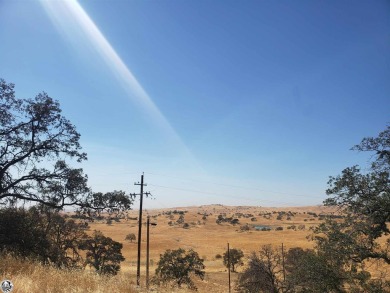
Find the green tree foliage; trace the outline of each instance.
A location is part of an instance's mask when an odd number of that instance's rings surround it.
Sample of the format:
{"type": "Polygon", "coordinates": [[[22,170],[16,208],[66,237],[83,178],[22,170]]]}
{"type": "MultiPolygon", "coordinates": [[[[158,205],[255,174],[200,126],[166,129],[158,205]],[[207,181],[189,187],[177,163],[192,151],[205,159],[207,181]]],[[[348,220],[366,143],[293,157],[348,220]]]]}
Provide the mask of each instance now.
{"type": "Polygon", "coordinates": [[[205,275],[204,268],[203,259],[200,258],[197,252],[190,250],[188,252],[181,248],[175,250],[168,250],[162,255],[160,255],[160,259],[157,265],[155,277],[154,281],[159,284],[161,283],[178,285],[179,289],[182,285],[187,285],[188,288],[195,290],[197,289],[194,283],[191,279],[191,275],[194,274],[203,280],[205,275]]]}
{"type": "Polygon", "coordinates": [[[329,217],[315,229],[314,237],[319,253],[323,254],[333,266],[341,268],[345,273],[344,277],[349,286],[358,290],[363,290],[364,286],[367,286],[378,280],[370,280],[370,275],[365,269],[366,263],[375,260],[381,262],[383,266],[388,267],[390,263],[390,243],[388,223],[390,219],[390,180],[389,176],[390,166],[390,125],[376,137],[364,138],[360,144],[355,146],[353,150],[373,152],[373,160],[369,169],[363,172],[360,167],[355,166],[344,169],[341,174],[335,177],[330,177],[327,193],[330,197],[325,201],[325,205],[336,207],[345,217],[341,220],[329,217]]]}
{"type": "Polygon", "coordinates": [[[228,251],[226,251],[223,255],[223,261],[224,265],[228,268],[229,260],[229,254],[230,256],[230,267],[233,273],[234,272],[235,272],[236,267],[242,265],[242,259],[244,256],[244,255],[242,251],[243,250],[231,248],[228,255],[228,251]]]}
{"type": "Polygon", "coordinates": [[[113,240],[109,237],[105,237],[102,232],[94,230],[92,237],[87,237],[83,242],[81,248],[86,251],[86,256],[85,265],[89,265],[95,269],[99,274],[106,274],[115,275],[120,269],[120,263],[126,259],[122,255],[121,250],[123,246],[122,244],[113,240]]]}
{"type": "Polygon", "coordinates": [[[316,242],[316,250],[304,250],[300,248],[290,249],[285,257],[285,270],[283,270],[280,252],[268,246],[263,247],[258,255],[254,254],[250,257],[248,265],[239,278],[238,287],[239,292],[349,292],[390,292],[390,283],[386,272],[389,268],[390,258],[389,222],[390,218],[390,190],[389,183],[390,161],[390,128],[389,126],[375,138],[364,138],[361,143],[353,148],[355,150],[373,152],[373,161],[369,169],[363,172],[357,165],[343,170],[341,175],[330,178],[327,193],[330,197],[325,201],[326,205],[337,208],[338,214],[325,217],[325,221],[315,228],[313,237],[316,242]],[[366,268],[368,264],[372,267],[377,261],[376,276],[372,277],[366,268]]]}
{"type": "Polygon", "coordinates": [[[15,97],[14,85],[0,78],[0,203],[14,203],[19,200],[42,204],[55,208],[62,208],[66,206],[76,206],[91,209],[128,209],[133,199],[123,193],[115,193],[102,196],[92,193],[87,185],[87,177],[81,168],[72,168],[67,161],[74,160],[81,162],[87,159],[87,154],[81,151],[80,136],[73,124],[62,115],[59,102],[54,100],[44,92],[39,94],[34,99],[19,99],[15,97]]]}

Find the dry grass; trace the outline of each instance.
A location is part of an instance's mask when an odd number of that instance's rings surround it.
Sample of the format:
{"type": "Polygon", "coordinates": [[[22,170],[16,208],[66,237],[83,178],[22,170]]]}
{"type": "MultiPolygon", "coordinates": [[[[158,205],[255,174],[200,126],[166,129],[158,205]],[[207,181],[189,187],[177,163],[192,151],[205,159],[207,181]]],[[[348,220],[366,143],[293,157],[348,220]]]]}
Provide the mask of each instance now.
{"type": "MultiPolygon", "coordinates": [[[[232,207],[216,205],[211,206],[176,208],[178,210],[188,211],[184,218],[186,223],[196,223],[200,221],[202,225],[190,225],[190,229],[183,229],[182,225],[172,226],[167,225],[171,220],[161,212],[176,209],[151,210],[143,214],[156,215],[161,215],[150,221],[156,222],[157,226],[150,228],[150,258],[155,265],[165,250],[182,248],[187,249],[191,248],[198,252],[201,258],[205,258],[206,272],[221,272],[225,270],[221,261],[216,261],[215,256],[226,251],[228,241],[231,248],[242,249],[245,255],[249,256],[251,252],[259,250],[262,245],[269,244],[280,247],[283,242],[286,249],[294,247],[312,248],[315,243],[308,241],[307,236],[311,234],[310,227],[320,223],[319,218],[309,221],[303,221],[313,217],[307,214],[308,211],[319,213],[326,212],[323,207],[285,208],[239,207],[232,207]],[[216,219],[219,214],[224,213],[228,216],[238,212],[246,214],[250,213],[256,216],[257,221],[252,221],[248,218],[239,218],[240,225],[216,224],[216,219]],[[240,226],[247,224],[252,225],[266,225],[274,227],[282,226],[284,231],[258,231],[240,232],[240,226]],[[257,215],[262,212],[283,211],[298,212],[291,220],[276,220],[277,214],[273,214],[270,220],[257,215]],[[302,231],[287,230],[287,226],[305,224],[306,229],[302,231]],[[202,213],[211,214],[206,221],[202,220],[202,213]]],[[[133,233],[138,237],[138,227],[137,220],[122,221],[108,226],[105,222],[91,224],[91,230],[99,230],[116,241],[123,243],[123,254],[126,259],[122,266],[122,271],[133,273],[136,269],[137,249],[136,240],[132,243],[125,241],[126,234],[133,233]]],[[[144,226],[142,232],[142,257],[144,262],[146,247],[146,227],[144,226]]],[[[138,211],[132,211],[131,217],[138,217],[138,211]]],[[[178,219],[179,215],[174,215],[173,223],[178,219]]],[[[153,272],[156,267],[152,266],[153,272]]]]}
{"type": "MultiPolygon", "coordinates": [[[[185,222],[190,224],[190,229],[185,229],[180,226],[168,226],[170,220],[167,215],[163,215],[163,210],[152,210],[147,212],[152,216],[157,216],[151,220],[157,223],[156,227],[151,228],[150,260],[151,259],[150,275],[153,276],[157,262],[164,250],[181,248],[188,249],[192,248],[205,260],[206,270],[205,280],[194,280],[200,292],[212,292],[216,293],[228,291],[228,275],[221,259],[215,259],[216,255],[225,253],[228,241],[231,248],[240,248],[247,257],[253,251],[258,251],[262,244],[270,244],[280,247],[283,242],[286,249],[298,246],[306,248],[312,247],[313,243],[308,241],[306,236],[310,234],[308,228],[319,223],[318,218],[309,220],[308,211],[319,213],[324,212],[324,207],[286,208],[232,207],[217,205],[210,206],[178,208],[176,210],[186,210],[185,222]],[[215,220],[219,214],[225,213],[228,217],[238,212],[254,214],[257,220],[252,222],[250,218],[240,218],[240,225],[236,226],[228,224],[217,225],[215,220]],[[284,231],[258,231],[240,232],[239,226],[247,224],[278,226],[284,227],[284,231]],[[266,219],[258,214],[266,211],[270,212],[284,210],[298,213],[290,220],[285,219],[281,221],[276,219],[277,214],[273,213],[271,219],[266,219]],[[306,230],[302,231],[285,230],[288,225],[306,224],[306,230]],[[209,214],[207,221],[202,220],[203,213],[209,214]]],[[[135,285],[136,275],[137,243],[125,241],[126,235],[130,233],[137,235],[138,228],[136,220],[123,221],[109,225],[103,222],[91,224],[91,232],[95,229],[124,244],[122,252],[126,259],[122,264],[121,272],[116,276],[110,278],[99,276],[89,271],[66,271],[40,265],[33,262],[16,260],[9,257],[3,257],[0,261],[0,279],[10,279],[14,284],[14,292],[27,292],[31,293],[40,292],[128,292],[145,292],[144,289],[137,289],[135,285]]],[[[145,275],[146,228],[144,225],[142,243],[142,260],[141,276],[145,275]]],[[[158,288],[151,287],[152,292],[191,292],[186,289],[158,288]]],[[[232,288],[237,278],[237,274],[232,274],[232,288]]],[[[138,217],[138,211],[132,211],[131,217],[138,217]]],[[[173,222],[177,220],[179,216],[175,214],[173,222]]],[[[142,284],[145,284],[145,280],[141,279],[142,284]]]]}
{"type": "MultiPolygon", "coordinates": [[[[108,277],[100,276],[89,271],[78,271],[60,270],[52,267],[44,266],[32,261],[16,259],[7,255],[0,258],[0,280],[8,279],[12,281],[14,285],[13,292],[24,293],[40,293],[44,292],[51,293],[61,293],[70,292],[75,293],[93,292],[95,293],[112,292],[125,293],[146,292],[145,288],[137,288],[134,283],[135,278],[135,274],[121,273],[113,277],[108,277]]],[[[226,292],[226,273],[216,273],[212,277],[206,276],[205,280],[194,279],[195,283],[199,289],[199,292],[208,292],[211,290],[216,293],[221,293],[226,292]]],[[[150,291],[166,293],[171,292],[194,292],[185,288],[157,287],[151,285],[150,291]]],[[[237,274],[233,274],[232,278],[233,282],[237,279],[237,274]]],[[[142,278],[140,283],[145,284],[145,280],[142,278]]]]}
{"type": "Polygon", "coordinates": [[[98,293],[109,292],[138,292],[134,289],[134,285],[130,282],[128,277],[124,274],[119,275],[111,278],[100,276],[88,271],[75,271],[61,270],[51,267],[43,266],[36,262],[16,259],[9,256],[1,256],[0,265],[0,280],[8,279],[12,281],[14,285],[14,292],[38,293],[47,292],[57,293],[74,292],[94,292],[98,293]]]}
{"type": "MultiPolygon", "coordinates": [[[[314,243],[307,240],[307,236],[311,234],[310,227],[319,223],[318,217],[309,221],[311,217],[307,212],[323,213],[331,212],[321,206],[316,207],[282,208],[240,207],[233,207],[218,205],[178,208],[159,210],[150,210],[144,213],[144,223],[146,219],[146,215],[157,216],[150,221],[156,222],[157,226],[150,228],[150,258],[152,262],[149,270],[152,277],[161,254],[168,249],[176,249],[181,248],[188,249],[192,248],[199,253],[200,257],[204,259],[206,275],[205,281],[195,281],[200,292],[227,292],[227,286],[228,275],[221,259],[214,258],[218,254],[223,255],[227,248],[228,241],[231,248],[237,248],[243,250],[245,256],[249,256],[253,251],[258,251],[262,245],[269,244],[279,247],[283,243],[286,250],[293,247],[313,248],[314,243]],[[252,214],[258,219],[252,222],[250,218],[239,218],[240,225],[223,224],[219,225],[215,222],[220,213],[226,213],[226,216],[231,216],[235,213],[252,214]],[[184,218],[186,223],[190,223],[189,229],[184,229],[181,225],[169,226],[168,222],[177,220],[180,216],[175,214],[173,220],[161,213],[176,209],[186,211],[184,218]],[[284,231],[258,231],[240,232],[240,226],[246,224],[253,225],[266,225],[274,227],[282,226],[284,231]],[[284,217],[281,221],[276,219],[277,213],[273,214],[269,220],[257,215],[261,213],[274,211],[290,211],[298,213],[290,221],[284,217]],[[302,231],[287,230],[287,226],[305,224],[306,229],[302,231]],[[202,217],[204,213],[209,214],[208,218],[205,222],[202,217]],[[199,220],[200,225],[191,223],[198,223],[199,220]]],[[[137,242],[130,243],[124,240],[127,234],[132,233],[138,236],[138,225],[137,220],[122,221],[108,226],[105,222],[91,224],[91,232],[95,229],[102,231],[105,235],[123,243],[122,253],[126,259],[121,266],[121,271],[129,274],[135,281],[137,253],[137,242]]],[[[143,225],[141,275],[145,276],[146,227],[143,225]]],[[[187,292],[183,290],[175,291],[171,289],[158,288],[154,291],[163,292],[187,292]]],[[[130,217],[138,217],[138,211],[132,211],[130,217]]],[[[236,282],[237,274],[232,274],[232,282],[236,282]]],[[[239,266],[238,271],[243,269],[239,266]]]]}

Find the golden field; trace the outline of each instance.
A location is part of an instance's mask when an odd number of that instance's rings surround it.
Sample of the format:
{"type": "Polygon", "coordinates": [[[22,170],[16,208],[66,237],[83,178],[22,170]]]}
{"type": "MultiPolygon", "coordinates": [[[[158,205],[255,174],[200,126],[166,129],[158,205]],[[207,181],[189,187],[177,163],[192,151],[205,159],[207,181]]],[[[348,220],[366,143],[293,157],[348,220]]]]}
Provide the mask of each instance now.
{"type": "MultiPolygon", "coordinates": [[[[136,288],[137,241],[130,242],[125,240],[126,234],[133,233],[138,237],[138,210],[130,211],[127,219],[122,219],[109,225],[104,221],[90,223],[89,233],[99,230],[116,241],[123,243],[122,255],[127,259],[121,263],[121,270],[118,275],[110,278],[99,276],[90,270],[80,271],[66,271],[48,267],[44,267],[32,262],[19,261],[9,257],[2,258],[0,265],[1,279],[11,279],[15,286],[14,292],[32,293],[39,292],[145,292],[146,228],[146,219],[148,215],[157,226],[150,226],[150,276],[153,276],[160,256],[168,249],[194,249],[204,261],[206,274],[204,281],[195,279],[195,283],[201,293],[211,291],[216,292],[228,292],[228,274],[221,259],[216,258],[216,254],[223,255],[227,248],[227,243],[233,248],[241,249],[244,253],[245,257],[265,244],[269,244],[281,248],[282,242],[286,250],[293,247],[311,248],[315,244],[307,239],[311,233],[310,228],[320,223],[319,214],[331,214],[331,210],[322,206],[281,208],[249,207],[237,207],[217,205],[149,210],[143,212],[141,279],[141,288],[136,288]],[[235,225],[228,223],[216,224],[219,215],[238,219],[239,223],[235,225]],[[253,226],[265,226],[270,227],[272,231],[256,231],[253,226]],[[184,223],[179,224],[175,224],[179,217],[179,211],[184,213],[184,223]],[[250,231],[243,231],[239,228],[248,224],[250,231]],[[301,231],[286,228],[300,225],[301,231]],[[284,212],[281,219],[276,219],[281,212],[284,212]],[[275,227],[283,227],[282,231],[276,231],[275,227]],[[187,223],[189,228],[183,228],[183,224],[187,223]]],[[[151,292],[190,292],[186,289],[157,288],[151,286],[151,292]]],[[[238,273],[231,273],[232,288],[234,288],[238,273]]],[[[237,267],[239,272],[243,267],[237,267]]]]}
{"type": "MultiPolygon", "coordinates": [[[[145,277],[146,245],[146,219],[149,214],[152,222],[158,225],[150,227],[150,275],[153,276],[156,265],[160,257],[167,249],[194,249],[204,261],[206,274],[206,280],[196,282],[200,292],[205,292],[211,289],[215,292],[226,292],[228,276],[226,269],[223,265],[222,259],[216,259],[217,254],[223,255],[227,248],[227,243],[233,248],[241,249],[247,257],[252,251],[258,251],[262,245],[269,244],[281,248],[282,242],[286,250],[293,247],[311,248],[315,244],[307,239],[311,233],[310,228],[320,223],[319,218],[308,213],[327,214],[333,212],[328,208],[322,206],[277,208],[253,207],[237,207],[218,205],[209,205],[207,206],[149,210],[143,212],[143,217],[141,267],[141,275],[145,277]],[[218,215],[224,215],[228,217],[238,218],[240,224],[234,225],[227,223],[216,224],[218,215]],[[189,228],[183,228],[183,224],[168,225],[169,222],[175,223],[179,218],[179,214],[172,211],[184,211],[184,222],[189,224],[189,228]],[[252,226],[270,226],[272,231],[256,231],[252,226]],[[281,220],[277,219],[278,214],[283,211],[294,215],[287,221],[287,214],[283,215],[281,220]],[[293,226],[306,225],[304,230],[293,230],[286,227],[293,226]],[[251,227],[250,231],[241,231],[240,227],[247,224],[251,227]],[[283,231],[275,231],[275,227],[283,227],[283,231]],[[205,221],[203,215],[208,215],[205,221]]],[[[121,265],[121,274],[129,274],[132,281],[136,281],[137,253],[137,241],[125,241],[126,234],[133,233],[138,237],[138,223],[137,219],[139,211],[130,211],[128,220],[123,219],[119,222],[115,222],[111,225],[107,225],[105,221],[90,224],[90,231],[99,230],[116,241],[123,243],[122,253],[126,259],[121,265]]],[[[238,274],[232,274],[233,284],[238,274]]]]}

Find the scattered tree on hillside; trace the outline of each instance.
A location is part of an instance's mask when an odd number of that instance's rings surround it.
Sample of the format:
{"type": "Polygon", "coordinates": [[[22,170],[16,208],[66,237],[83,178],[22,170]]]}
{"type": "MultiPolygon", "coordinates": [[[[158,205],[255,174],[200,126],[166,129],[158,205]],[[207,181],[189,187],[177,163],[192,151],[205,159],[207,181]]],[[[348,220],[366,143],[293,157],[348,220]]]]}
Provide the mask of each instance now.
{"type": "Polygon", "coordinates": [[[203,259],[200,258],[197,252],[193,251],[191,248],[188,252],[180,248],[176,250],[168,250],[162,255],[160,255],[160,259],[157,265],[155,277],[154,282],[158,284],[163,283],[173,284],[178,286],[179,288],[183,285],[187,285],[188,288],[195,290],[197,289],[194,283],[191,279],[191,275],[194,274],[203,280],[205,275],[204,268],[203,259]]]}
{"type": "Polygon", "coordinates": [[[221,214],[219,215],[218,216],[216,222],[218,224],[225,223],[229,223],[233,225],[235,225],[239,224],[239,219],[231,217],[226,217],[226,214],[221,214]]]}
{"type": "Polygon", "coordinates": [[[82,244],[82,249],[86,251],[86,258],[85,265],[89,265],[95,269],[99,274],[108,274],[115,275],[120,269],[120,262],[125,260],[122,255],[121,250],[123,246],[122,244],[113,240],[109,237],[105,237],[102,232],[95,230],[92,236],[85,239],[82,244]]]}
{"type": "Polygon", "coordinates": [[[230,257],[230,267],[233,273],[234,272],[235,272],[236,267],[242,265],[242,259],[244,255],[242,251],[243,250],[233,248],[231,249],[229,249],[229,254],[227,250],[223,255],[223,261],[224,265],[228,268],[229,264],[229,255],[230,257]]]}
{"type": "Polygon", "coordinates": [[[13,85],[0,78],[0,203],[7,203],[14,204],[19,200],[42,204],[55,208],[62,208],[66,206],[76,206],[91,209],[129,209],[133,199],[128,195],[121,194],[121,196],[113,195],[101,200],[91,192],[87,185],[87,177],[81,168],[72,168],[67,161],[72,160],[81,162],[87,159],[87,154],[81,151],[80,136],[73,124],[61,114],[59,102],[54,100],[45,93],[41,93],[32,99],[16,99],[13,85]]]}
{"type": "Polygon", "coordinates": [[[177,221],[175,222],[178,224],[183,224],[184,222],[184,215],[182,214],[181,213],[177,221]]]}
{"type": "Polygon", "coordinates": [[[280,253],[269,245],[264,245],[261,249],[258,254],[252,253],[249,259],[248,264],[243,273],[239,276],[237,288],[236,288],[238,292],[267,292],[274,293],[283,292],[282,272],[282,258],[280,253]]]}
{"type": "Polygon", "coordinates": [[[136,235],[133,233],[129,233],[128,235],[127,233],[125,240],[127,240],[131,242],[135,241],[136,239],[136,235]]]}

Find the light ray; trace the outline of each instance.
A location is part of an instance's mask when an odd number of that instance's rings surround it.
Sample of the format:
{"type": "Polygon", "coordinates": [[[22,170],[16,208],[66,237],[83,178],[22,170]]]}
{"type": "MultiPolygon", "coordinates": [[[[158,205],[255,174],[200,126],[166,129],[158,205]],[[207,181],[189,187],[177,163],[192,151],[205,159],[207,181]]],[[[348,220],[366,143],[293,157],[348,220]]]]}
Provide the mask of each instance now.
{"type": "Polygon", "coordinates": [[[201,169],[198,163],[191,152],[171,125],[152,100],[120,57],[93,21],[76,0],[59,1],[41,0],[42,5],[57,28],[66,34],[68,38],[72,41],[74,31],[84,34],[86,40],[90,42],[93,48],[95,48],[121,84],[133,102],[142,108],[150,120],[166,134],[167,138],[179,148],[181,153],[196,165],[197,169],[201,169]],[[70,27],[75,28],[72,32],[70,27]]]}

